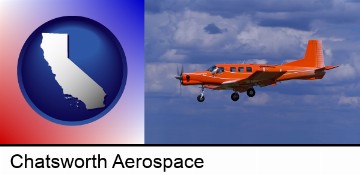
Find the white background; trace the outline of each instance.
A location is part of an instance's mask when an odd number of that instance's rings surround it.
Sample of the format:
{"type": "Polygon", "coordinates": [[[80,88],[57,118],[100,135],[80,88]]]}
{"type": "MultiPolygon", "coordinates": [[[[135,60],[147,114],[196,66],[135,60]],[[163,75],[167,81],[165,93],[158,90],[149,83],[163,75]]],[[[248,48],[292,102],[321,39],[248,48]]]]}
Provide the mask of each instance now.
{"type": "Polygon", "coordinates": [[[326,175],[345,174],[345,175],[360,174],[360,147],[148,147],[124,147],[119,147],[0,147],[0,169],[2,175],[5,171],[7,174],[66,174],[82,174],[87,173],[96,174],[100,173],[109,174],[191,174],[221,174],[225,173],[229,174],[264,175],[317,175],[322,174],[326,175]],[[107,168],[95,169],[91,168],[73,169],[42,169],[20,168],[16,169],[11,166],[10,159],[15,154],[27,154],[34,159],[40,157],[44,159],[48,153],[51,157],[76,158],[81,157],[86,158],[91,157],[95,154],[101,154],[101,156],[107,159],[107,168]],[[127,158],[147,158],[145,157],[153,158],[157,157],[162,158],[168,157],[173,159],[178,157],[187,158],[203,158],[205,163],[203,168],[180,169],[170,168],[164,173],[162,168],[130,168],[124,169],[119,165],[112,170],[111,166],[117,154],[121,155],[123,161],[127,158]]]}

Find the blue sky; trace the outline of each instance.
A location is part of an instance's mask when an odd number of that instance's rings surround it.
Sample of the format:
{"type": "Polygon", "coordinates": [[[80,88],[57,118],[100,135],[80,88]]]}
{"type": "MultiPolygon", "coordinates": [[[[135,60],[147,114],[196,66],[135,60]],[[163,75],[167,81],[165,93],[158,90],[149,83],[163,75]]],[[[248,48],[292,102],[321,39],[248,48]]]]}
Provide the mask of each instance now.
{"type": "Polygon", "coordinates": [[[191,0],[155,1],[145,0],[145,143],[292,143],[360,143],[360,86],[358,73],[360,69],[360,1],[330,0],[322,1],[310,0],[292,1],[272,0],[266,1],[240,0],[191,0]],[[206,100],[202,103],[197,102],[196,97],[200,92],[199,87],[181,87],[181,95],[179,83],[175,78],[177,66],[183,65],[186,72],[203,70],[217,63],[260,63],[279,64],[303,57],[308,39],[322,39],[326,65],[340,65],[340,67],[327,73],[324,79],[313,81],[303,81],[299,80],[283,82],[274,87],[255,87],[257,94],[252,99],[241,93],[239,101],[233,102],[230,98],[232,91],[205,91],[206,100]]]}

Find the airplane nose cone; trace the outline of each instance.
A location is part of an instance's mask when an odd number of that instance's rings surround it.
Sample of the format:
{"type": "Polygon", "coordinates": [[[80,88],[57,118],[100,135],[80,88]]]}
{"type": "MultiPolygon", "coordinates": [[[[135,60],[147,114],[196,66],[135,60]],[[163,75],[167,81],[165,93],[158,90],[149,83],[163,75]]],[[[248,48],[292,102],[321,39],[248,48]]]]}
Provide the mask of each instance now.
{"type": "Polygon", "coordinates": [[[183,78],[180,76],[175,76],[176,79],[181,80],[183,78]]]}
{"type": "Polygon", "coordinates": [[[183,84],[183,82],[185,75],[179,75],[174,77],[178,80],[179,80],[180,84],[183,84]]]}

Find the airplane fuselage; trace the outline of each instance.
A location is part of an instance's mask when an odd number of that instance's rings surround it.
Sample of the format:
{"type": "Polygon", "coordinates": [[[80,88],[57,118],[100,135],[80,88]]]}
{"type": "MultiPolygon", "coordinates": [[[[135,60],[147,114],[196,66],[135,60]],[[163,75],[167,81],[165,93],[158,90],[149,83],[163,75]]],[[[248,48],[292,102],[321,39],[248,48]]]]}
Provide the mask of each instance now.
{"type": "MultiPolygon", "coordinates": [[[[209,85],[209,87],[223,84],[225,82],[241,79],[245,79],[245,80],[238,83],[239,87],[244,86],[263,86],[275,84],[278,82],[283,81],[294,79],[311,80],[319,79],[323,78],[325,74],[325,70],[317,70],[317,68],[311,67],[302,67],[286,66],[278,65],[256,64],[218,64],[214,66],[218,69],[222,69],[222,71],[218,71],[212,72],[210,70],[188,73],[184,73],[182,76],[182,85],[209,85]],[[275,79],[265,79],[268,77],[257,77],[257,79],[252,80],[250,79],[246,80],[246,78],[253,74],[255,72],[273,72],[274,74],[284,72],[283,74],[275,79]]],[[[231,89],[229,88],[220,88],[223,89],[231,89]]],[[[233,88],[233,90],[238,91],[237,90],[233,88]]]]}

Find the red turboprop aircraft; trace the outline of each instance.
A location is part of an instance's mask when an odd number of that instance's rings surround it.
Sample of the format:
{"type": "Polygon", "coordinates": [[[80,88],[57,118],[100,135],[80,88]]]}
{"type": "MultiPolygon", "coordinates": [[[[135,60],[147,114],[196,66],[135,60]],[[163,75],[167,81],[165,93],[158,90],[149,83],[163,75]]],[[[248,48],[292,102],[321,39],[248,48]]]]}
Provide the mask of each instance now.
{"type": "Polygon", "coordinates": [[[204,71],[187,73],[183,73],[183,68],[181,68],[181,73],[174,78],[180,80],[181,85],[201,85],[201,94],[197,96],[197,100],[202,103],[205,99],[204,92],[204,88],[215,90],[232,90],[235,92],[231,94],[231,99],[236,102],[239,98],[239,93],[246,92],[249,97],[254,97],[255,93],[254,86],[258,86],[262,87],[270,85],[274,85],[278,82],[295,79],[306,80],[311,80],[322,79],[326,73],[325,70],[330,70],[339,66],[325,66],[322,48],[322,44],[320,40],[309,40],[304,58],[291,62],[279,65],[261,64],[217,64],[204,71]]]}

